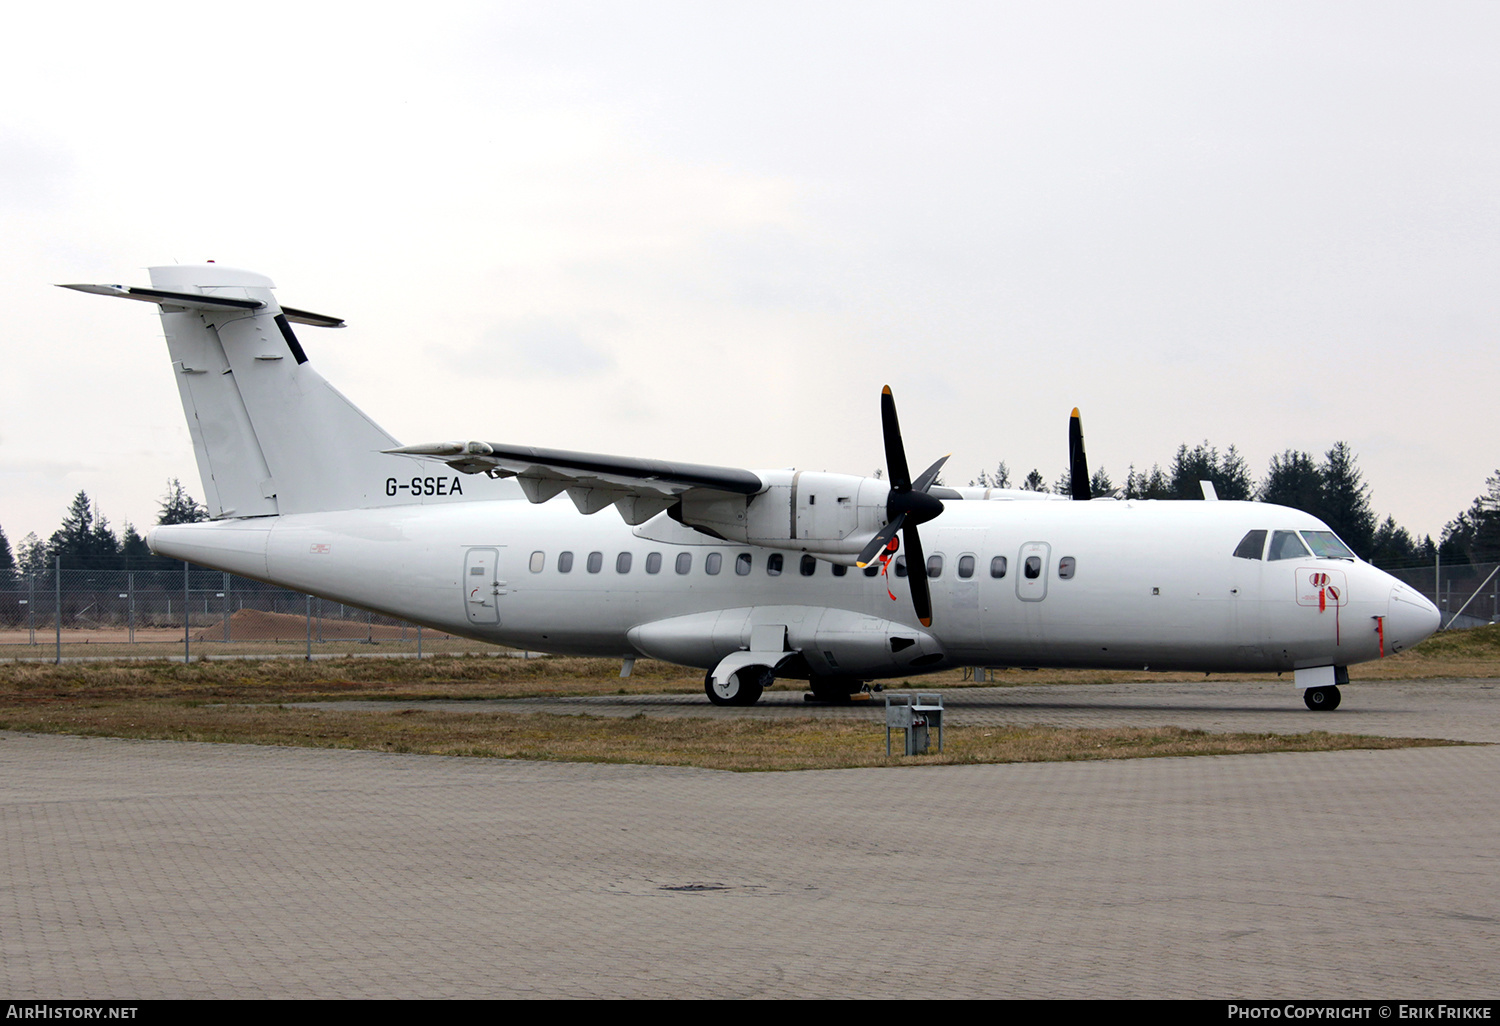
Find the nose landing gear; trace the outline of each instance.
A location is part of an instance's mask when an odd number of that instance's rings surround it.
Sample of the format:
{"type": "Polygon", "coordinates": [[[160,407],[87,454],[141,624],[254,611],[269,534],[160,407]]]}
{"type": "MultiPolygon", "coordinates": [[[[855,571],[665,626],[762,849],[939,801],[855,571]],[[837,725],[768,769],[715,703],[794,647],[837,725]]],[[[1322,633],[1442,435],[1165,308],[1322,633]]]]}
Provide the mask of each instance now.
{"type": "Polygon", "coordinates": [[[774,671],[768,666],[751,665],[743,667],[734,673],[725,684],[716,684],[711,670],[705,678],[705,690],[708,698],[716,706],[746,706],[755,704],[760,698],[764,690],[774,683],[774,671]]]}

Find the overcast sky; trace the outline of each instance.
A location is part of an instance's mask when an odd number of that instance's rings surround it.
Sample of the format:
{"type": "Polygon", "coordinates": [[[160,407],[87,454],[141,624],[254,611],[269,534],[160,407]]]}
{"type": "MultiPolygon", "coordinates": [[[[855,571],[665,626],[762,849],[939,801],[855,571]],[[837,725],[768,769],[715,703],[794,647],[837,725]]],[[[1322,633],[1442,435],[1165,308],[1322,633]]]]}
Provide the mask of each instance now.
{"type": "Polygon", "coordinates": [[[1091,463],[1122,483],[1128,464],[1167,463],[1180,442],[1238,446],[1260,477],[1273,453],[1352,444],[1379,513],[1435,536],[1496,470],[1500,249],[1500,3],[1377,3],[561,3],[511,4],[30,6],[8,12],[0,85],[0,338],[0,523],[11,541],[52,532],[81,488],[114,523],[152,524],[168,477],[203,495],[154,308],[53,289],[54,282],[147,283],[147,265],[211,259],[271,275],[283,303],[347,318],[344,331],[299,330],[322,373],[404,443],[474,438],[755,468],[791,466],[868,474],[882,464],[877,393],[893,385],[914,469],[951,450],[947,482],[960,484],[1000,460],[1055,480],[1065,466],[1067,413],[1081,406],[1091,463]]]}

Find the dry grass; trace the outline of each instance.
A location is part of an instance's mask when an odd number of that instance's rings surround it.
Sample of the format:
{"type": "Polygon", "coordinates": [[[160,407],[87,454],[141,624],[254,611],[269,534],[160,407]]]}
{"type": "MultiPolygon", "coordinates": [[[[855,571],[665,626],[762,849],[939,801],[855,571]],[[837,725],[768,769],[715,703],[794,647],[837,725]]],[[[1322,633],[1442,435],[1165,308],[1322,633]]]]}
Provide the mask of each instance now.
{"type": "Polygon", "coordinates": [[[526,659],[461,656],[417,660],[352,658],[308,662],[299,660],[196,661],[190,664],[164,661],[123,661],[61,664],[37,663],[0,664],[0,702],[122,698],[246,702],[322,701],[344,699],[480,699],[695,692],[702,690],[703,672],[648,660],[639,661],[631,678],[618,678],[619,661],[562,657],[526,659]]]}
{"type": "MultiPolygon", "coordinates": [[[[159,661],[0,664],[0,729],[125,737],[311,746],[512,758],[652,763],[740,770],[778,770],[886,765],[884,726],[866,721],[586,717],[422,710],[307,709],[289,704],[357,698],[406,701],[700,692],[702,672],[642,659],[627,680],[614,660],[552,657],[533,659],[451,656],[423,659],[202,661],[187,664],[159,661]]],[[[1394,747],[1452,742],[1329,735],[1227,735],[1175,729],[975,728],[950,728],[945,755],[893,760],[901,764],[1034,761],[1394,747]]],[[[1410,653],[1355,669],[1355,679],[1500,676],[1500,627],[1439,635],[1410,653]]],[[[997,685],[1203,680],[1200,674],[1008,670],[998,676],[997,685]]],[[[886,685],[944,689],[965,686],[959,670],[886,685]]]]}
{"type": "Polygon", "coordinates": [[[811,719],[785,720],[577,716],[548,714],[469,713],[426,710],[374,711],[255,705],[207,706],[148,700],[53,705],[0,710],[0,729],[115,737],[353,749],[458,756],[692,766],[735,771],[774,771],[902,765],[968,764],[1387,748],[1459,744],[1443,740],[1378,738],[1313,732],[1301,734],[1214,734],[1174,727],[1099,729],[964,727],[947,729],[943,755],[886,758],[884,726],[867,722],[811,719]]]}

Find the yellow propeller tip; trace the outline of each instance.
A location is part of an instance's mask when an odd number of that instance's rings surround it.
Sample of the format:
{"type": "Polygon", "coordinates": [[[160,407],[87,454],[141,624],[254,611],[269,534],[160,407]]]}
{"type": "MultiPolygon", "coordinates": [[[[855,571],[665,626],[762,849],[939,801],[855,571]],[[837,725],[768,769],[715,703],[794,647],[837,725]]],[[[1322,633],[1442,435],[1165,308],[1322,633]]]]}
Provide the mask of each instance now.
{"type": "Polygon", "coordinates": [[[1072,418],[1077,419],[1081,416],[1079,410],[1076,406],[1072,411],[1071,416],[1072,418]]]}

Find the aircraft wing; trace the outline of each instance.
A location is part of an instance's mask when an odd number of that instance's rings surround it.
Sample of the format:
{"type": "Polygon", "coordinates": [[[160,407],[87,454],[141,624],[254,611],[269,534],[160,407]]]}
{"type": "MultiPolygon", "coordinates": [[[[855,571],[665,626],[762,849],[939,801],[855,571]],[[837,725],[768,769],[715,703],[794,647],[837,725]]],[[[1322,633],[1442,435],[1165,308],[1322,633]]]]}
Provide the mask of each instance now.
{"type": "Polygon", "coordinates": [[[437,459],[464,473],[516,478],[530,502],[543,503],[565,490],[581,513],[590,514],[614,504],[628,524],[640,525],[690,495],[697,500],[756,495],[767,487],[758,474],[740,469],[474,441],[429,443],[384,450],[388,453],[437,459]]]}

